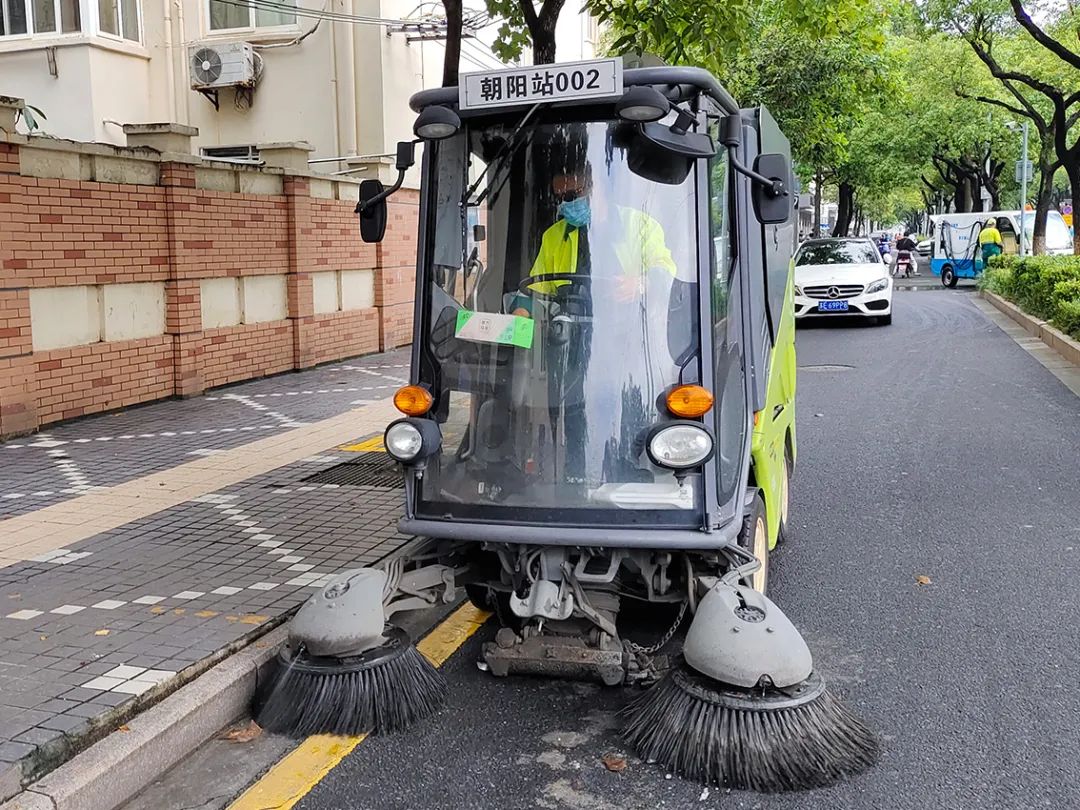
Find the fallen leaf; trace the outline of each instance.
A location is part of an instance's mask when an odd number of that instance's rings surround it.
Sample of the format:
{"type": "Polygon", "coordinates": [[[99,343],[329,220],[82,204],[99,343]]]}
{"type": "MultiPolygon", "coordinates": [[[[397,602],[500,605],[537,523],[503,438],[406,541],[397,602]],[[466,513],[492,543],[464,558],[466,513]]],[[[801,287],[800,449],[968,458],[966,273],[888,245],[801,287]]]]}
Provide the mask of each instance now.
{"type": "Polygon", "coordinates": [[[258,737],[262,732],[262,728],[253,720],[244,725],[235,727],[225,732],[220,738],[232,742],[249,742],[258,737]]]}
{"type": "Polygon", "coordinates": [[[927,585],[932,584],[932,580],[928,576],[924,575],[917,575],[915,579],[919,585],[927,585]]]}
{"type": "Polygon", "coordinates": [[[124,725],[119,726],[118,731],[123,732],[130,732],[130,727],[126,724],[122,724],[124,725]]]}
{"type": "Polygon", "coordinates": [[[46,635],[41,635],[40,637],[39,635],[39,640],[44,641],[48,639],[48,636],[46,635]]]}
{"type": "Polygon", "coordinates": [[[94,636],[105,636],[109,635],[110,631],[109,629],[99,629],[94,632],[94,636]]]}
{"type": "Polygon", "coordinates": [[[152,614],[159,615],[165,613],[168,609],[160,606],[153,606],[150,611],[152,614]]]}
{"type": "Polygon", "coordinates": [[[625,770],[627,766],[626,759],[614,753],[609,753],[602,756],[602,762],[607,770],[614,772],[621,772],[625,770]]]}

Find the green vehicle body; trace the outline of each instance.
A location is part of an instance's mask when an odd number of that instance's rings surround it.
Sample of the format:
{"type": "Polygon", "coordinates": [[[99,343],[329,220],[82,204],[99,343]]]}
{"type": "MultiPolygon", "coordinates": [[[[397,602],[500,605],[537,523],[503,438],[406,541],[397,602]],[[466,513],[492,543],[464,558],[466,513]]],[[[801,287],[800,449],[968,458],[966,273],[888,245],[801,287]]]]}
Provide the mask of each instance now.
{"type": "Polygon", "coordinates": [[[795,414],[796,376],[795,324],[791,275],[789,281],[776,341],[769,363],[766,387],[766,407],[755,414],[755,422],[751,440],[752,483],[760,489],[765,503],[770,549],[775,548],[778,541],[782,519],[786,521],[785,479],[794,468],[797,447],[795,414]]]}

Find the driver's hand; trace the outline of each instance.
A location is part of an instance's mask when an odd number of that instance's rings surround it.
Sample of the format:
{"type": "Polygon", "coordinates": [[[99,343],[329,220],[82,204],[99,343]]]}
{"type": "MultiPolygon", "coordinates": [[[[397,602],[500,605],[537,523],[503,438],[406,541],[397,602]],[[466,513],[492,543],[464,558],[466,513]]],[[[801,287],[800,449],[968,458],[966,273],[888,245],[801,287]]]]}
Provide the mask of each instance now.
{"type": "Polygon", "coordinates": [[[640,279],[628,274],[622,274],[616,281],[615,292],[614,296],[617,302],[622,303],[629,303],[633,301],[638,297],[640,289],[640,279]]]}

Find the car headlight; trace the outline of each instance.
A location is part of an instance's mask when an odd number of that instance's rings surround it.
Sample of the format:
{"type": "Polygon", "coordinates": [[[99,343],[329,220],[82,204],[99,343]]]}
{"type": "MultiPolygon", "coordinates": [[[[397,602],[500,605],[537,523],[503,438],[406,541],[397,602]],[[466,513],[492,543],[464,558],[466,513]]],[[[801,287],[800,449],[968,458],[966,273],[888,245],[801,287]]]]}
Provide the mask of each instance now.
{"type": "Polygon", "coordinates": [[[875,281],[868,285],[864,293],[874,293],[886,289],[889,284],[889,278],[883,278],[875,281]]]}
{"type": "Polygon", "coordinates": [[[676,470],[691,468],[702,464],[712,456],[714,449],[714,440],[710,433],[701,424],[690,422],[676,422],[661,425],[654,428],[648,437],[647,450],[650,459],[658,466],[676,470]]]}
{"type": "Polygon", "coordinates": [[[800,286],[798,285],[794,285],[794,294],[798,296],[802,296],[803,292],[800,286]]]}
{"type": "Polygon", "coordinates": [[[397,420],[389,425],[384,434],[384,445],[388,454],[397,461],[406,464],[419,462],[435,454],[441,448],[441,432],[437,424],[429,419],[407,418],[397,420]]]}

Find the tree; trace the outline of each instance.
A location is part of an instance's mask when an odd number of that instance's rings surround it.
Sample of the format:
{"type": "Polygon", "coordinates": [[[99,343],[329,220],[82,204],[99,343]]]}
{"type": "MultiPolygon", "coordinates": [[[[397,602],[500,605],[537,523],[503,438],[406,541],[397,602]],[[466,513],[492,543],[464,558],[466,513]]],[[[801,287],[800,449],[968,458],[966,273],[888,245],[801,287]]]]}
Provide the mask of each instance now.
{"type": "Polygon", "coordinates": [[[447,35],[445,45],[442,83],[444,87],[452,87],[458,84],[462,34],[463,34],[463,0],[442,0],[446,17],[447,35]]]}
{"type": "MultiPolygon", "coordinates": [[[[1033,239],[1033,250],[1040,253],[1045,247],[1045,229],[1053,191],[1054,175],[1059,168],[1065,168],[1075,198],[1080,198],[1080,132],[1070,139],[1070,133],[1080,121],[1080,99],[1075,64],[1080,57],[1065,46],[1062,40],[1034,22],[1019,0],[932,0],[928,5],[929,19],[962,37],[998,84],[1003,93],[970,96],[981,102],[1029,119],[1035,130],[1036,152],[1039,171],[1033,239]]],[[[1052,22],[1063,27],[1066,15],[1058,11],[1052,22]]],[[[1074,244],[1080,250],[1079,235],[1074,244]]]]}
{"type": "Polygon", "coordinates": [[[507,62],[518,57],[525,47],[531,45],[534,64],[546,64],[555,62],[556,54],[555,32],[558,19],[566,0],[543,0],[538,10],[533,0],[487,0],[487,9],[490,15],[503,19],[494,48],[495,54],[507,62]]]}

